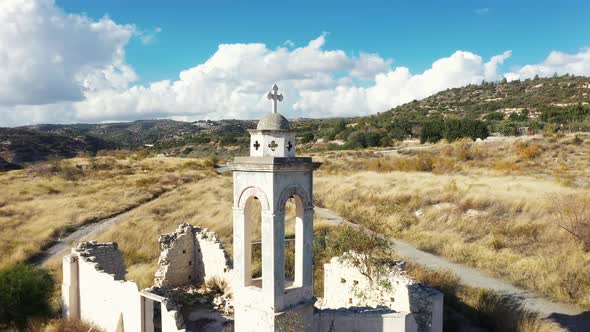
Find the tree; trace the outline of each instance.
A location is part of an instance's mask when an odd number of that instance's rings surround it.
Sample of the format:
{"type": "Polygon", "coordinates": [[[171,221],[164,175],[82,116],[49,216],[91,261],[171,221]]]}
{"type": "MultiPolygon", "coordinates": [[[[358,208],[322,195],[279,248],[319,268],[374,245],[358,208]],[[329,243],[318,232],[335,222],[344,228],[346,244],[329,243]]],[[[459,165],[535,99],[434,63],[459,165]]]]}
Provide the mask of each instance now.
{"type": "Polygon", "coordinates": [[[489,113],[484,116],[484,120],[489,121],[500,121],[504,119],[504,114],[500,112],[492,112],[490,113],[489,113]]]}
{"type": "Polygon", "coordinates": [[[422,129],[420,137],[420,141],[422,144],[426,142],[433,142],[433,143],[437,142],[443,138],[443,131],[444,127],[442,119],[435,119],[433,120],[429,120],[423,123],[422,129]]]}
{"type": "Polygon", "coordinates": [[[456,119],[449,119],[444,121],[443,137],[449,141],[454,141],[465,136],[463,121],[456,119]]]}
{"type": "Polygon", "coordinates": [[[348,144],[350,148],[365,148],[367,145],[366,138],[363,132],[359,131],[355,131],[348,135],[348,144]]]}
{"type": "Polygon", "coordinates": [[[502,135],[507,136],[512,136],[516,135],[518,125],[512,121],[508,120],[504,120],[499,123],[497,128],[502,135]]]}
{"type": "Polygon", "coordinates": [[[329,239],[329,246],[334,255],[340,256],[354,266],[358,268],[360,273],[367,277],[370,281],[376,281],[383,267],[381,263],[384,258],[390,258],[393,252],[389,241],[381,234],[358,227],[344,226],[336,230],[333,237],[329,239]]]}
{"type": "Polygon", "coordinates": [[[301,140],[301,143],[308,143],[314,140],[314,135],[311,131],[304,133],[301,140]]]}
{"type": "Polygon", "coordinates": [[[25,328],[29,320],[33,318],[48,318],[52,313],[50,302],[53,286],[53,281],[51,275],[47,270],[23,264],[0,270],[0,329],[3,325],[8,328],[16,328],[21,330],[25,328]]]}
{"type": "Polygon", "coordinates": [[[389,134],[391,138],[401,141],[411,134],[412,126],[411,122],[405,118],[395,118],[391,123],[387,124],[385,128],[389,134]]]}
{"type": "Polygon", "coordinates": [[[334,128],[334,131],[337,133],[339,133],[345,130],[346,128],[346,123],[343,119],[339,119],[334,128]]]}

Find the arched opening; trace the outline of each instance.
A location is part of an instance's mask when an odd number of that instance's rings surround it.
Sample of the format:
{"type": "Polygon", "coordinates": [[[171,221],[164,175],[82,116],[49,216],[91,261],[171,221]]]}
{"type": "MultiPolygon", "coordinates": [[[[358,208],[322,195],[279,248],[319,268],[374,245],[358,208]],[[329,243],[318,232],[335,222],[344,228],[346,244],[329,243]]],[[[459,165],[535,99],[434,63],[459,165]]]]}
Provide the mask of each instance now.
{"type": "Polygon", "coordinates": [[[285,220],[285,243],[284,260],[285,264],[284,269],[285,285],[285,289],[302,287],[304,283],[304,273],[311,271],[311,267],[305,266],[304,255],[310,256],[311,252],[306,246],[309,246],[310,235],[305,232],[306,227],[312,227],[312,220],[305,220],[304,210],[307,203],[308,205],[306,192],[302,188],[292,187],[283,192],[281,203],[284,203],[283,208],[285,220]]]}
{"type": "Polygon", "coordinates": [[[244,209],[244,214],[247,232],[245,240],[247,242],[246,246],[250,248],[250,252],[246,254],[245,259],[249,259],[250,263],[246,265],[250,267],[250,271],[246,271],[246,273],[250,278],[250,282],[248,286],[262,287],[261,277],[262,271],[262,206],[260,200],[255,196],[251,196],[246,201],[244,209]]]}
{"type": "Polygon", "coordinates": [[[296,210],[297,202],[298,200],[300,205],[300,200],[298,196],[292,196],[287,201],[284,208],[285,214],[285,232],[284,261],[285,264],[284,269],[285,287],[288,288],[294,285],[295,278],[296,244],[295,246],[297,234],[296,229],[296,210]]]}

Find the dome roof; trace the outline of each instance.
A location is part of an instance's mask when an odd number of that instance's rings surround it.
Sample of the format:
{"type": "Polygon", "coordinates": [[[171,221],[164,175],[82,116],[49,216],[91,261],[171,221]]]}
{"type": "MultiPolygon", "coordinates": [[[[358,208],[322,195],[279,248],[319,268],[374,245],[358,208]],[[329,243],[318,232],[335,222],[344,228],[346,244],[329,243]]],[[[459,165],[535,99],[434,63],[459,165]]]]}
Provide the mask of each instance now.
{"type": "Polygon", "coordinates": [[[260,120],[257,126],[257,130],[290,130],[289,121],[285,117],[280,114],[276,113],[269,113],[260,120]]]}

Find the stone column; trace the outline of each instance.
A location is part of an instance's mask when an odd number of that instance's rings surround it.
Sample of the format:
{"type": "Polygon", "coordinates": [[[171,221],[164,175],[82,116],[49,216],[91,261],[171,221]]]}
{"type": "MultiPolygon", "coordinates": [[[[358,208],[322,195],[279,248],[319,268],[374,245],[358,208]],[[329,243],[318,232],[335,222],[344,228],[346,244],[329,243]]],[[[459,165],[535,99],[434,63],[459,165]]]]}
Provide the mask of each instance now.
{"type": "Polygon", "coordinates": [[[314,214],[313,207],[305,208],[303,219],[300,226],[302,235],[302,240],[301,247],[302,256],[301,260],[302,268],[302,286],[312,288],[313,284],[313,220],[314,214]]]}
{"type": "Polygon", "coordinates": [[[79,279],[78,256],[74,254],[71,254],[63,257],[62,264],[63,278],[62,287],[63,317],[69,319],[80,319],[79,289],[79,279]]]}
{"type": "Polygon", "coordinates": [[[234,276],[237,282],[236,287],[245,287],[251,285],[252,280],[251,265],[251,220],[247,220],[245,213],[245,209],[234,207],[233,210],[233,241],[234,263],[234,276]]]}
{"type": "Polygon", "coordinates": [[[144,331],[142,332],[154,332],[154,301],[150,299],[143,296],[141,298],[143,302],[143,315],[144,331]]]}
{"type": "Polygon", "coordinates": [[[264,300],[274,311],[278,311],[282,309],[285,289],[284,266],[285,262],[284,253],[285,248],[284,246],[285,222],[284,213],[278,213],[274,214],[269,211],[263,211],[262,216],[262,285],[264,300]]]}

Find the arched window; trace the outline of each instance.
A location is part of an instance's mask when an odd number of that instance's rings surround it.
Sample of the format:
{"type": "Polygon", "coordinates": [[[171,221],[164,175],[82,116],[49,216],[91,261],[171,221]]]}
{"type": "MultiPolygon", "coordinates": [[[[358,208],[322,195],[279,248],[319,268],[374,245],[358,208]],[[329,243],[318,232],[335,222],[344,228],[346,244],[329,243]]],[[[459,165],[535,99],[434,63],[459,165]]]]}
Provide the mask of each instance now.
{"type": "Polygon", "coordinates": [[[311,264],[313,228],[312,214],[305,212],[312,210],[312,204],[308,194],[302,186],[290,186],[283,191],[280,196],[277,208],[278,212],[285,216],[285,232],[286,236],[285,247],[285,288],[295,288],[305,286],[311,286],[311,275],[305,276],[312,273],[311,264]]]}
{"type": "Polygon", "coordinates": [[[251,286],[262,287],[261,277],[262,265],[262,249],[261,240],[262,212],[270,210],[267,198],[263,191],[256,187],[248,187],[242,191],[234,209],[234,221],[238,223],[234,225],[234,254],[238,255],[234,264],[239,263],[241,266],[234,266],[238,272],[239,278],[243,280],[243,286],[251,286]]]}
{"type": "Polygon", "coordinates": [[[248,223],[249,236],[250,254],[250,270],[249,274],[251,278],[250,286],[262,287],[261,279],[262,269],[262,207],[259,199],[255,196],[252,196],[247,199],[244,209],[244,219],[246,223],[248,223]]]}

